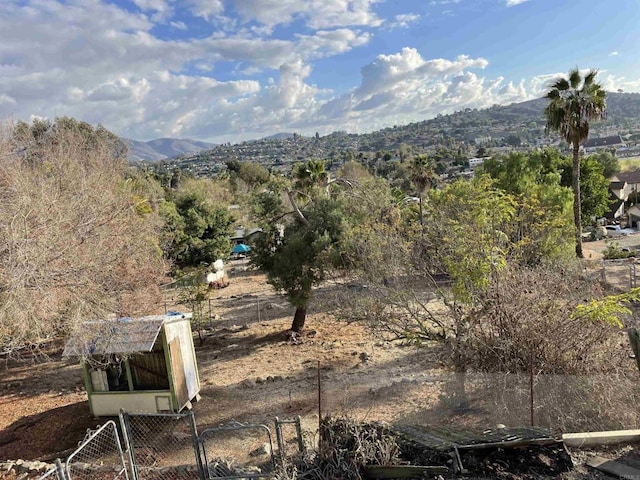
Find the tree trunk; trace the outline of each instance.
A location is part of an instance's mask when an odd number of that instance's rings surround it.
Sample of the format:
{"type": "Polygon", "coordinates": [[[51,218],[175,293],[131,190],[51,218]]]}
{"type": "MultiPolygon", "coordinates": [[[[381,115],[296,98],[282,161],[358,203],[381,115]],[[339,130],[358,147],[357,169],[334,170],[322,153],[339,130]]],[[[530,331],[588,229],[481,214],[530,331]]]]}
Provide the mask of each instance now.
{"type": "Polygon", "coordinates": [[[291,328],[292,331],[299,333],[301,332],[304,326],[306,318],[306,306],[302,307],[296,307],[293,322],[291,328]]]}
{"type": "Polygon", "coordinates": [[[573,141],[573,160],[572,183],[574,198],[574,202],[573,206],[574,212],[576,251],[577,258],[584,258],[582,246],[581,206],[580,183],[580,162],[579,147],[580,145],[578,141],[573,141]]]}
{"type": "Polygon", "coordinates": [[[424,238],[425,230],[423,212],[423,194],[421,193],[419,197],[419,210],[421,229],[421,237],[424,238]]]}

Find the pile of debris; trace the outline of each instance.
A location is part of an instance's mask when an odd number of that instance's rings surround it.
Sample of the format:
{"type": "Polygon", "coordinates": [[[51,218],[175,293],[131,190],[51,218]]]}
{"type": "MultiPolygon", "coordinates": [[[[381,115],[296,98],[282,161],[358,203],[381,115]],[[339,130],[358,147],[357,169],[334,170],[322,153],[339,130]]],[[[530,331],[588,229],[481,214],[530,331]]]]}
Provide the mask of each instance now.
{"type": "Polygon", "coordinates": [[[359,423],[344,419],[325,418],[322,423],[320,449],[313,455],[307,455],[297,461],[292,469],[299,475],[290,478],[318,479],[323,478],[340,478],[354,480],[384,478],[424,478],[428,476],[454,476],[459,475],[490,478],[517,478],[522,479],[547,477],[552,478],[572,470],[573,464],[570,456],[561,440],[554,438],[547,430],[539,428],[508,428],[504,427],[478,432],[442,427],[407,425],[387,425],[376,423],[359,423]]]}

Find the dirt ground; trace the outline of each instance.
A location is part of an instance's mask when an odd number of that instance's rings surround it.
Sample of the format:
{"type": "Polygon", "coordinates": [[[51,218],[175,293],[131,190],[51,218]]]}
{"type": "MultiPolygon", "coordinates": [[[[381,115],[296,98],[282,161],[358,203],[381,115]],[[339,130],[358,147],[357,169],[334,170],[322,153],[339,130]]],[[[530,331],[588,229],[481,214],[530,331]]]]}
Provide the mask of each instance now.
{"type": "Polygon", "coordinates": [[[636,247],[640,247],[640,233],[636,233],[634,234],[595,241],[583,242],[583,252],[586,259],[597,260],[602,260],[602,253],[607,248],[607,244],[612,243],[618,244],[621,247],[627,247],[631,248],[636,247]]]}
{"type": "MultiPolygon", "coordinates": [[[[376,339],[363,325],[337,320],[333,313],[340,306],[333,301],[332,290],[341,286],[330,286],[317,292],[307,318],[306,333],[295,341],[285,334],[290,325],[293,311],[283,296],[275,294],[262,275],[246,269],[244,262],[233,262],[228,287],[213,292],[211,296],[211,321],[195,340],[201,383],[201,400],[194,405],[199,430],[233,421],[271,424],[276,416],[283,418],[301,417],[304,429],[313,435],[318,427],[318,391],[323,415],[342,416],[361,421],[372,421],[456,424],[464,426],[492,427],[499,423],[515,426],[528,425],[529,415],[526,402],[516,400],[505,410],[505,406],[474,407],[473,397],[462,404],[456,396],[455,379],[445,371],[438,346],[420,349],[376,339]]],[[[51,350],[51,360],[45,363],[9,362],[0,368],[0,459],[36,459],[46,461],[67,456],[83,438],[87,428],[93,428],[103,420],[90,416],[80,369],[75,361],[60,358],[62,343],[51,350]]]]}

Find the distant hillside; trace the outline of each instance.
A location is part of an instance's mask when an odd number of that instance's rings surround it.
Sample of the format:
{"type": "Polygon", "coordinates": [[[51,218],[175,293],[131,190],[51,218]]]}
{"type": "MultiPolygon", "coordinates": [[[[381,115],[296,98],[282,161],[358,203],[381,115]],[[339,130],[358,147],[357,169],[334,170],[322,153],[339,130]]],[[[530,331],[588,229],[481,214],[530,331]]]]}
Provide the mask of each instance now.
{"type": "MultiPolygon", "coordinates": [[[[278,134],[258,140],[247,141],[232,145],[226,144],[196,153],[185,154],[168,162],[162,162],[164,168],[177,166],[197,175],[213,175],[225,169],[227,161],[246,160],[260,163],[264,166],[286,171],[293,163],[312,158],[326,159],[337,163],[349,158],[380,158],[384,152],[412,151],[411,154],[426,153],[444,161],[475,156],[479,145],[490,149],[531,148],[558,144],[559,136],[553,133],[546,135],[545,128],[544,108],[548,104],[544,98],[502,106],[496,105],[487,109],[464,109],[448,115],[441,115],[425,121],[385,128],[371,133],[359,134],[336,132],[320,137],[308,137],[301,135],[278,134]]],[[[607,110],[605,119],[591,124],[590,138],[615,134],[634,136],[640,133],[640,93],[613,93],[609,92],[607,100],[607,110]]]]}
{"type": "Polygon", "coordinates": [[[185,154],[194,153],[213,148],[217,145],[194,140],[182,139],[162,138],[145,142],[127,139],[125,140],[129,146],[129,160],[134,161],[148,161],[153,162],[170,158],[185,154]]]}
{"type": "Polygon", "coordinates": [[[279,133],[265,137],[261,140],[284,140],[293,137],[293,133],[288,133],[282,132],[284,133],[279,133]]]}

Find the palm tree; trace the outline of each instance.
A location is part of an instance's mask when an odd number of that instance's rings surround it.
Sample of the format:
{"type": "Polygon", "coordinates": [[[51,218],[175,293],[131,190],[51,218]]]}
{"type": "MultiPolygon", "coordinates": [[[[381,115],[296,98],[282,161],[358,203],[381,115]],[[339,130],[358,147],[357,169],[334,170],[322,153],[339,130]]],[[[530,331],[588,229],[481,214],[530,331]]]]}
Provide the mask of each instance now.
{"type": "Polygon", "coordinates": [[[545,96],[549,102],[545,110],[547,121],[547,129],[557,131],[573,147],[573,160],[572,183],[574,198],[574,216],[575,226],[576,254],[578,258],[583,258],[582,243],[580,184],[580,147],[588,138],[590,121],[600,119],[604,116],[606,105],[606,93],[601,84],[595,81],[597,70],[590,70],[583,78],[576,67],[570,71],[568,79],[561,76],[553,82],[545,96]]]}
{"type": "Polygon", "coordinates": [[[425,231],[423,212],[423,199],[424,193],[427,188],[431,187],[435,179],[432,160],[425,155],[417,155],[414,158],[410,168],[411,180],[416,187],[419,199],[419,210],[421,229],[421,236],[424,237],[425,231]]]}
{"type": "Polygon", "coordinates": [[[326,168],[325,162],[320,160],[311,159],[303,163],[296,164],[293,169],[292,174],[294,178],[295,185],[297,189],[302,191],[307,192],[316,187],[320,187],[325,191],[331,181],[329,172],[326,168]]]}

